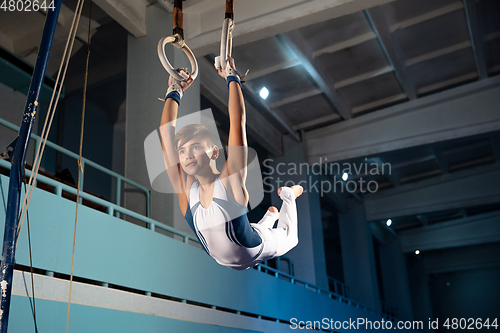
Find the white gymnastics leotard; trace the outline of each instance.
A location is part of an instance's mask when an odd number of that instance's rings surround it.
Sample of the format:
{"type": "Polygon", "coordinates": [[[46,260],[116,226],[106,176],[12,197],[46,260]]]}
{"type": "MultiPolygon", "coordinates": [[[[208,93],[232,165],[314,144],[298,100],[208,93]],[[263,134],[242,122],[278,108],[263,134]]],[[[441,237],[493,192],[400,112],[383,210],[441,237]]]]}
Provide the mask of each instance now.
{"type": "Polygon", "coordinates": [[[287,187],[283,187],[280,197],[284,200],[279,213],[267,212],[259,223],[250,223],[247,216],[247,207],[237,203],[228,193],[219,177],[217,177],[214,184],[213,199],[210,205],[206,208],[201,205],[200,199],[200,185],[198,181],[193,182],[189,192],[189,203],[185,218],[196,235],[205,251],[220,264],[238,270],[246,269],[266,260],[282,255],[287,252],[298,243],[297,230],[297,218],[294,191],[287,187]],[[277,228],[272,228],[278,216],[280,217],[277,228]]]}

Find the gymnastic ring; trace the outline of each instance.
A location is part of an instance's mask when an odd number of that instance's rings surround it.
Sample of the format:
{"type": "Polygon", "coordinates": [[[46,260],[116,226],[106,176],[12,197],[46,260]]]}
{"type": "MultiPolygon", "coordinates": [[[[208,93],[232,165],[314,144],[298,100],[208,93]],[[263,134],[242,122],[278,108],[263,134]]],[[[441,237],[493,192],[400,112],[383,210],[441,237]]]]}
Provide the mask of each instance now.
{"type": "Polygon", "coordinates": [[[165,37],[160,40],[158,44],[158,54],[160,61],[165,69],[175,80],[182,81],[187,81],[189,77],[183,72],[178,72],[173,68],[168,59],[165,53],[165,45],[170,43],[177,47],[182,49],[188,58],[190,62],[191,66],[191,71],[190,73],[193,80],[195,80],[198,74],[198,66],[195,55],[180,36],[181,35],[175,34],[177,35],[165,37]]]}
{"type": "Polygon", "coordinates": [[[223,24],[221,37],[220,54],[220,60],[221,70],[225,70],[228,60],[228,56],[231,56],[232,52],[232,32],[234,28],[234,21],[230,18],[225,18],[223,24]]]}

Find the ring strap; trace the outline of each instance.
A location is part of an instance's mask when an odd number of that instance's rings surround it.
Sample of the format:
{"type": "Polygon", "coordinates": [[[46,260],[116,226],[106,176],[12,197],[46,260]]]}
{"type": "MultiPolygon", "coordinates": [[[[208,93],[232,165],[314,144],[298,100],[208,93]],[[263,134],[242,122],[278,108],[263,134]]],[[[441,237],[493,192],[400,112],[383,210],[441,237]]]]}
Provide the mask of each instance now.
{"type": "Polygon", "coordinates": [[[234,18],[234,0],[226,0],[226,9],[225,18],[235,19],[234,18]]]}
{"type": "Polygon", "coordinates": [[[182,4],[182,0],[174,0],[173,21],[173,34],[179,34],[184,40],[183,29],[183,17],[182,4]]]}

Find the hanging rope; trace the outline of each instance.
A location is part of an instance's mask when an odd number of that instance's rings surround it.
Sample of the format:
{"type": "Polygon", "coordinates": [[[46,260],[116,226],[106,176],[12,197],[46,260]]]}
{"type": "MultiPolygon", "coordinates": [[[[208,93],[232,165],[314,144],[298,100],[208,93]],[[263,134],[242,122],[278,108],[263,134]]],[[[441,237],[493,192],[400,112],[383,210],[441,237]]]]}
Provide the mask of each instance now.
{"type": "Polygon", "coordinates": [[[30,201],[36,179],[38,175],[39,168],[49,133],[62,90],[74,43],[83,7],[84,0],[79,0],[77,5],[68,37],[63,55],[56,80],[55,87],[53,91],[41,136],[41,140],[35,155],[34,164],[28,184],[28,192],[26,192],[23,204],[16,245],[19,238],[20,231],[23,226],[24,220],[30,201]],[[57,97],[55,98],[56,93],[57,93],[57,97]]]}
{"type": "MultiPolygon", "coordinates": [[[[32,295],[33,313],[35,332],[36,333],[38,332],[37,327],[36,315],[35,296],[34,280],[33,271],[32,255],[31,246],[30,229],[29,216],[28,211],[26,211],[27,221],[28,242],[29,247],[30,267],[31,282],[32,290],[32,295]]],[[[25,193],[27,193],[27,189],[25,181],[24,183],[25,193]]]]}
{"type": "MultiPolygon", "coordinates": [[[[38,173],[41,160],[49,133],[61,94],[75,39],[82,11],[84,0],[79,0],[77,5],[68,36],[58,72],[54,88],[49,105],[41,136],[41,140],[35,155],[34,163],[27,187],[24,183],[25,190],[25,194],[23,202],[23,207],[20,214],[20,225],[17,231],[16,246],[19,239],[20,232],[24,222],[25,215],[27,219],[29,253],[30,257],[30,266],[32,293],[33,313],[35,332],[38,332],[37,326],[36,315],[35,294],[31,245],[30,228],[28,209],[31,197],[38,173]]],[[[90,29],[89,31],[89,41],[90,39],[90,29]]],[[[90,20],[89,22],[89,30],[90,28],[90,20]]]]}
{"type": "Polygon", "coordinates": [[[196,58],[194,54],[184,41],[183,27],[183,23],[182,0],[174,0],[173,25],[173,35],[162,38],[159,42],[157,47],[157,51],[160,61],[167,72],[177,81],[186,81],[191,77],[194,81],[198,74],[198,66],[196,58]],[[176,47],[182,49],[188,58],[191,66],[190,76],[182,71],[178,72],[170,63],[165,52],[165,46],[170,43],[176,47]]]}
{"type": "Polygon", "coordinates": [[[69,321],[71,301],[73,276],[74,262],[76,239],[77,222],[78,218],[79,199],[81,188],[81,176],[83,175],[82,160],[83,141],[84,133],[84,125],[86,102],[87,87],[88,77],[88,72],[90,53],[91,22],[92,6],[92,0],[90,0],[89,13],[88,37],[87,46],[87,53],[85,73],[84,87],[83,92],[83,101],[81,123],[80,144],[79,148],[78,171],[78,184],[76,202],[76,207],[74,228],[73,243],[72,258],[70,280],[69,291],[69,295],[67,317],[67,324],[66,333],[68,333],[69,327],[69,321]]]}

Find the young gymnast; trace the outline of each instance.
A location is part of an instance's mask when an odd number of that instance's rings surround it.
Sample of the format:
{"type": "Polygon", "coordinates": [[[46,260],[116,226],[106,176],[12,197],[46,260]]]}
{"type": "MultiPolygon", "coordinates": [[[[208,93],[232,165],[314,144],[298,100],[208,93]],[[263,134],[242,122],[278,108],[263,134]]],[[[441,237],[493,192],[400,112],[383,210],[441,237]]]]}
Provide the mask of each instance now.
{"type": "Polygon", "coordinates": [[[231,57],[226,71],[218,70],[220,76],[227,80],[229,92],[228,108],[230,120],[230,127],[228,145],[228,157],[220,172],[216,168],[215,161],[219,155],[219,149],[215,144],[209,131],[205,126],[197,124],[185,126],[175,134],[178,105],[185,90],[190,86],[193,80],[185,68],[177,71],[189,78],[186,82],[179,82],[170,77],[162,115],[160,131],[163,145],[165,164],[169,178],[178,196],[180,208],[188,223],[198,238],[205,251],[220,264],[236,270],[244,270],[264,261],[283,255],[298,244],[297,214],[295,200],[304,191],[300,185],[278,188],[278,194],[283,201],[279,212],[275,207],[270,207],[259,223],[250,223],[247,217],[248,194],[245,187],[247,155],[246,120],[244,101],[241,89],[240,78],[235,68],[234,61],[231,57]],[[273,228],[277,219],[277,227],[273,228]]]}

